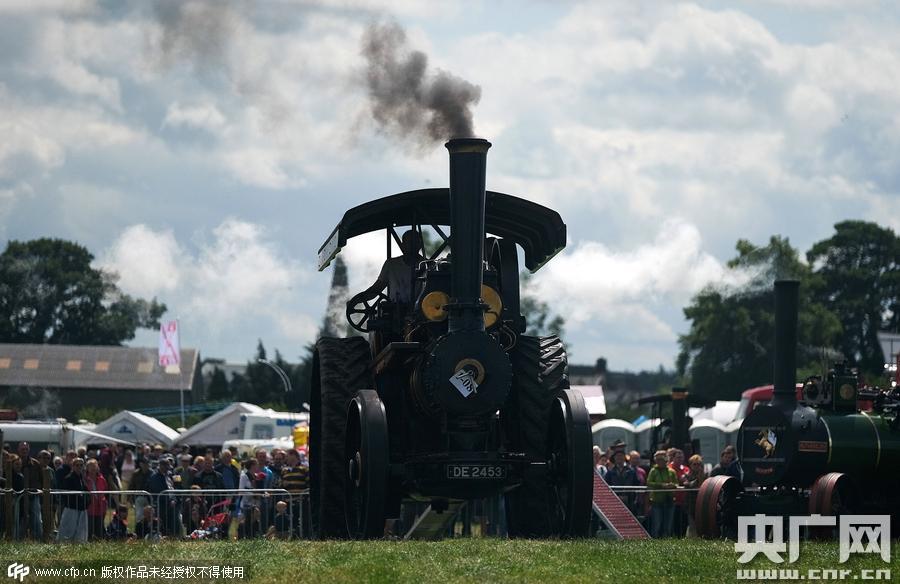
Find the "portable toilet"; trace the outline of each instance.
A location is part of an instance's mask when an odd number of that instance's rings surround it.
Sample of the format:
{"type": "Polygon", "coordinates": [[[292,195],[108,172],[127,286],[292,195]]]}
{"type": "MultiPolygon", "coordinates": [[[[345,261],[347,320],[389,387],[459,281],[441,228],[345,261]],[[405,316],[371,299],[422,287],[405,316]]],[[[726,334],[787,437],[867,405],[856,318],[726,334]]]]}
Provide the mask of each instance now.
{"type": "MultiPolygon", "coordinates": [[[[635,426],[634,432],[635,438],[635,449],[639,451],[642,455],[651,450],[652,432],[652,428],[660,425],[660,418],[654,418],[652,419],[646,419],[635,426]]],[[[651,458],[654,452],[650,452],[651,458]]]]}
{"type": "Polygon", "coordinates": [[[593,444],[598,446],[604,451],[617,441],[621,441],[625,443],[628,450],[633,449],[635,444],[634,427],[631,423],[620,419],[608,419],[597,423],[592,426],[593,444]]]}
{"type": "Polygon", "coordinates": [[[727,444],[737,446],[737,440],[738,436],[743,420],[743,418],[739,419],[734,420],[726,426],[726,436],[727,444]]]}
{"type": "Polygon", "coordinates": [[[705,461],[713,463],[718,460],[719,453],[728,443],[728,433],[725,426],[718,422],[710,419],[705,419],[694,422],[689,431],[691,440],[699,442],[699,454],[704,457],[705,461]]]}

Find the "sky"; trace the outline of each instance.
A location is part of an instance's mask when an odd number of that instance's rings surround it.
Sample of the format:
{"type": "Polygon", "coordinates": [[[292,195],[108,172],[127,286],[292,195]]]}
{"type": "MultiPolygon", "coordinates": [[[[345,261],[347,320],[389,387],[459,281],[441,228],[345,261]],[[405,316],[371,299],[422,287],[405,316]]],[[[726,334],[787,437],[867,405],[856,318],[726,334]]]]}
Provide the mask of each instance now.
{"type": "MultiPolygon", "coordinates": [[[[0,9],[0,241],[53,237],[78,241],[94,253],[96,266],[116,272],[126,293],[162,300],[181,323],[183,346],[199,347],[203,355],[243,363],[252,356],[258,339],[293,361],[314,338],[324,312],[330,274],[316,272],[316,253],[345,210],[368,200],[412,189],[447,185],[447,154],[441,143],[402,136],[373,117],[362,43],[369,26],[391,24],[405,29],[407,47],[427,54],[426,81],[446,73],[481,89],[472,111],[475,134],[491,140],[486,186],[550,206],[560,212],[568,228],[568,248],[533,276],[534,292],[565,316],[572,361],[586,364],[605,356],[612,370],[672,367],[687,323],[681,311],[701,288],[733,281],[726,265],[741,237],[761,245],[778,233],[802,251],[832,234],[835,222],[858,218],[900,231],[900,4],[862,0],[756,0],[744,2],[616,2],[347,0],[131,2],[86,0],[2,0],[0,9]]],[[[345,251],[352,290],[368,287],[384,258],[383,236],[359,237],[345,251]]],[[[143,330],[133,344],[155,346],[157,333],[143,330]]]]}

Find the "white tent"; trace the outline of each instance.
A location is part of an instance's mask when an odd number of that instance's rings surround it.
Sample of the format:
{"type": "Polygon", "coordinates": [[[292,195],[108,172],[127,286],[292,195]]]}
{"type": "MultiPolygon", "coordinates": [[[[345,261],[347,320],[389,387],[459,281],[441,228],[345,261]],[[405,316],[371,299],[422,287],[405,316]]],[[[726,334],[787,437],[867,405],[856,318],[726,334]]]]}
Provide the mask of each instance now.
{"type": "Polygon", "coordinates": [[[154,444],[161,444],[165,447],[171,446],[179,435],[175,430],[155,418],[135,412],[124,410],[97,425],[93,431],[111,436],[134,443],[144,442],[154,444]]]}
{"type": "Polygon", "coordinates": [[[716,402],[715,406],[711,408],[690,407],[688,413],[694,421],[707,420],[711,420],[723,425],[726,425],[735,419],[740,403],[739,401],[723,401],[721,400],[716,402]]]}
{"type": "Polygon", "coordinates": [[[61,452],[90,444],[99,445],[111,443],[117,443],[131,445],[131,443],[65,423],[29,421],[17,421],[0,423],[0,431],[5,441],[11,444],[22,441],[29,442],[33,448],[46,448],[61,452]]]}
{"type": "Polygon", "coordinates": [[[218,448],[227,440],[235,439],[240,437],[240,426],[242,414],[253,413],[261,413],[266,411],[253,404],[242,402],[235,402],[211,416],[194,425],[176,437],[174,443],[178,445],[199,446],[211,446],[218,448]]]}
{"type": "Polygon", "coordinates": [[[602,416],[606,414],[605,398],[602,386],[598,385],[572,385],[571,389],[579,391],[582,395],[584,399],[586,408],[590,416],[602,416]]]}

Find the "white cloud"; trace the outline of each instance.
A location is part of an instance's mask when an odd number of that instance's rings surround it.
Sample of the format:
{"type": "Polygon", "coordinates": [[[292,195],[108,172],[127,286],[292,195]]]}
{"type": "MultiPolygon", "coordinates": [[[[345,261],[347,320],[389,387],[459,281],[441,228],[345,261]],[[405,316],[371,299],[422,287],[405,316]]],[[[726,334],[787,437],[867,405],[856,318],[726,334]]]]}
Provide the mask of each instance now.
{"type": "Polygon", "coordinates": [[[214,104],[182,105],[177,101],[169,105],[163,122],[163,126],[196,128],[211,132],[215,132],[221,129],[226,123],[225,117],[214,104]]]}
{"type": "Polygon", "coordinates": [[[96,7],[96,0],[6,0],[0,4],[0,13],[39,13],[43,14],[50,13],[66,13],[75,14],[92,12],[96,7]]]}
{"type": "Polygon", "coordinates": [[[271,148],[242,148],[222,155],[227,167],[235,177],[245,185],[273,189],[280,189],[292,186],[296,187],[304,185],[304,179],[297,177],[293,177],[287,172],[282,164],[283,158],[279,150],[271,148]]]}
{"type": "MultiPolygon", "coordinates": [[[[198,234],[198,243],[189,246],[178,242],[173,232],[167,229],[155,230],[143,224],[129,226],[101,256],[98,265],[120,274],[119,284],[125,292],[142,297],[157,297],[167,304],[170,315],[178,316],[196,334],[208,339],[223,335],[239,337],[249,329],[264,337],[263,331],[277,330],[286,340],[310,342],[317,331],[317,322],[296,299],[307,278],[307,269],[285,255],[260,225],[230,218],[218,225],[209,235],[198,234]]],[[[244,344],[251,347],[255,338],[246,338],[244,344]]]]}
{"type": "Polygon", "coordinates": [[[189,268],[190,260],[185,257],[171,230],[154,231],[142,223],[126,228],[107,251],[100,261],[101,266],[118,274],[120,278],[118,283],[122,290],[132,295],[152,297],[178,289],[189,268]]]}
{"type": "Polygon", "coordinates": [[[221,319],[224,315],[245,312],[269,312],[277,308],[271,304],[278,301],[291,286],[299,282],[301,275],[299,268],[286,258],[279,257],[277,250],[267,238],[261,226],[229,218],[214,229],[212,241],[203,244],[193,270],[199,290],[207,290],[213,293],[197,294],[192,300],[190,309],[210,318],[221,319]]]}
{"type": "MultiPolygon", "coordinates": [[[[57,196],[67,216],[52,223],[76,238],[95,227],[97,240],[112,241],[103,218],[112,206],[145,229],[126,232],[129,239],[180,256],[146,273],[175,271],[179,284],[163,292],[181,312],[201,314],[213,340],[224,334],[308,335],[317,322],[319,284],[300,286],[311,267],[292,263],[293,250],[318,247],[325,232],[315,222],[327,214],[332,222],[344,209],[374,196],[421,186],[446,184],[446,153],[440,148],[422,160],[408,157],[368,125],[358,38],[370,18],[396,16],[435,65],[482,86],[484,96],[475,110],[476,129],[492,141],[487,186],[536,200],[560,211],[576,245],[541,271],[574,285],[562,298],[580,327],[572,331],[579,354],[589,361],[602,342],[588,334],[596,324],[622,343],[651,343],[654,360],[685,326],[677,312],[703,282],[713,281],[738,237],[760,242],[778,232],[802,248],[829,235],[834,222],[856,216],[898,228],[900,183],[895,154],[900,148],[900,43],[896,36],[897,15],[865,2],[802,0],[784,6],[710,3],[478,3],[470,10],[451,2],[361,0],[277,2],[246,9],[243,4],[189,3],[191,15],[224,14],[218,25],[181,29],[173,51],[160,55],[161,28],[154,8],[140,3],[112,12],[99,2],[12,1],[0,7],[21,34],[19,54],[0,61],[0,132],[7,138],[0,145],[0,226],[14,235],[46,235],[45,223],[19,228],[15,215],[57,196]],[[184,204],[184,221],[145,203],[154,191],[184,204]],[[617,277],[582,281],[584,264],[617,277]],[[263,191],[275,212],[252,206],[263,191]],[[228,216],[253,217],[254,224],[222,221],[228,216]],[[191,228],[205,235],[194,244],[191,228]]],[[[371,284],[385,255],[382,233],[353,240],[346,251],[354,291],[371,284]]],[[[150,291],[150,284],[132,270],[124,282],[150,291]]],[[[606,354],[628,356],[628,351],[605,345],[606,354]]]]}
{"type": "Polygon", "coordinates": [[[651,340],[674,340],[675,332],[657,313],[661,304],[683,305],[702,288],[710,284],[733,286],[744,282],[744,276],[727,269],[721,262],[704,250],[700,233],[695,226],[678,219],[671,219],[662,224],[653,242],[640,245],[630,250],[618,251],[596,241],[584,241],[555,258],[534,276],[534,292],[565,317],[573,331],[586,327],[613,325],[619,330],[651,340]]]}
{"type": "MultiPolygon", "coordinates": [[[[356,237],[348,241],[347,246],[341,251],[341,255],[348,268],[349,287],[350,291],[361,291],[373,284],[379,274],[386,257],[386,242],[384,230],[380,230],[356,237]]],[[[392,243],[392,255],[400,255],[395,243],[392,243]]]]}

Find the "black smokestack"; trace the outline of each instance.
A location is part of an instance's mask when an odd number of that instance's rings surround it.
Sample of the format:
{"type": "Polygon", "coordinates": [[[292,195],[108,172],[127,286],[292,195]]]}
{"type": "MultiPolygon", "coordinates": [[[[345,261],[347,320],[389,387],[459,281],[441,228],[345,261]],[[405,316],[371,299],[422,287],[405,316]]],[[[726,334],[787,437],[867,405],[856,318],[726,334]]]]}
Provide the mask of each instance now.
{"type": "Polygon", "coordinates": [[[447,141],[446,146],[450,155],[450,193],[451,227],[450,243],[453,260],[451,264],[451,301],[449,307],[449,330],[484,331],[484,309],[481,303],[481,288],[483,277],[483,245],[485,234],[485,188],[487,152],[491,145],[487,140],[474,138],[460,138],[447,141]]]}
{"type": "Polygon", "coordinates": [[[471,107],[480,100],[481,88],[444,71],[428,72],[428,56],[422,52],[408,49],[405,30],[396,23],[371,24],[362,38],[362,52],[368,63],[366,79],[372,115],[381,129],[404,139],[412,140],[423,146],[430,146],[455,137],[470,137],[474,134],[471,107]]]}
{"type": "Polygon", "coordinates": [[[774,356],[774,377],[773,406],[787,410],[792,410],[796,405],[796,370],[799,299],[799,282],[795,280],[777,280],[775,284],[775,333],[774,356]]]}

